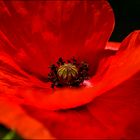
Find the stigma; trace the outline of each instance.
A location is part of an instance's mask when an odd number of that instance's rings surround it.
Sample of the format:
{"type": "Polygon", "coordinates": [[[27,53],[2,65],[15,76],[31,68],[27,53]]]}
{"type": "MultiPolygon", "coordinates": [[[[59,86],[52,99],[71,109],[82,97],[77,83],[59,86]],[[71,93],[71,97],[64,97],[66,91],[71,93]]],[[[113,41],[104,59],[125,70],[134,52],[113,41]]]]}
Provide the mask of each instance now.
{"type": "Polygon", "coordinates": [[[78,75],[78,70],[76,66],[70,63],[66,64],[65,64],[59,67],[57,73],[59,77],[60,81],[62,79],[68,81],[68,82],[78,75]]]}

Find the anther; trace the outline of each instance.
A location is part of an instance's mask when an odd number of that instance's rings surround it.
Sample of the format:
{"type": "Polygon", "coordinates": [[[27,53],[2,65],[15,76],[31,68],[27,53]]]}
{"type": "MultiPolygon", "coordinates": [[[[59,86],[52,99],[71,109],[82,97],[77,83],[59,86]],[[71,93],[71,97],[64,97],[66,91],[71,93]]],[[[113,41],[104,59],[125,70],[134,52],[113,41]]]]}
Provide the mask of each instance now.
{"type": "Polygon", "coordinates": [[[84,81],[84,80],[88,80],[89,76],[88,78],[88,73],[89,67],[88,69],[88,64],[84,62],[78,63],[76,59],[74,58],[73,58],[69,60],[67,60],[67,63],[60,57],[57,62],[57,65],[53,64],[50,67],[51,70],[49,74],[48,75],[47,81],[52,82],[51,88],[52,86],[52,88],[57,87],[75,87],[75,86],[77,87],[81,85],[84,81]]]}

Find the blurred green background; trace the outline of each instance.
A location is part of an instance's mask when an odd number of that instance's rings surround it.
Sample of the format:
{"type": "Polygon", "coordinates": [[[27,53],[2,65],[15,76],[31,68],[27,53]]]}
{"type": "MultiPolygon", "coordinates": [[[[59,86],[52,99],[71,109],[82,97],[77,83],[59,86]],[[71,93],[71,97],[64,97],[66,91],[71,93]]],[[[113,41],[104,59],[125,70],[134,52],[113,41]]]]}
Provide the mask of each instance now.
{"type": "Polygon", "coordinates": [[[0,125],[0,140],[22,140],[22,139],[18,134],[13,131],[12,131],[4,126],[2,125],[0,125]]]}

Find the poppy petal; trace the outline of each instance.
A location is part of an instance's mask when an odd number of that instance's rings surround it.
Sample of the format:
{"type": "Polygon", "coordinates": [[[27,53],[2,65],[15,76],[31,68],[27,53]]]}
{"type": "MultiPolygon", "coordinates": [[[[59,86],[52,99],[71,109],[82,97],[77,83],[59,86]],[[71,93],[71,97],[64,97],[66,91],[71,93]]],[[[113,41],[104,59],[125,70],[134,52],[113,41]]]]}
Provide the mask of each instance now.
{"type": "Polygon", "coordinates": [[[46,128],[40,123],[26,114],[26,112],[22,110],[19,106],[15,105],[15,103],[11,103],[3,100],[2,102],[0,99],[0,123],[4,124],[6,127],[10,128],[14,131],[15,131],[23,137],[23,138],[28,139],[54,139],[54,138],[46,128]]]}
{"type": "MultiPolygon", "coordinates": [[[[140,43],[139,41],[140,31],[136,31],[132,33],[123,41],[119,51],[118,51],[116,55],[106,58],[105,57],[105,61],[102,61],[101,66],[98,70],[96,75],[90,81],[93,87],[88,88],[72,89],[67,89],[57,90],[53,92],[53,94],[46,95],[44,100],[43,98],[41,103],[42,108],[44,105],[46,109],[50,109],[55,110],[60,109],[73,108],[87,103],[91,101],[96,97],[115,87],[124,81],[128,79],[140,70],[140,61],[139,57],[140,47],[139,48],[140,43]]],[[[44,95],[40,93],[35,94],[41,99],[44,95]]],[[[37,98],[32,99],[35,101],[37,98]]]]}
{"type": "Polygon", "coordinates": [[[45,83],[41,81],[37,78],[31,75],[30,75],[22,70],[13,60],[10,56],[5,53],[1,52],[0,53],[0,70],[1,84],[3,80],[3,84],[7,82],[7,85],[9,80],[9,87],[11,83],[12,85],[10,86],[14,86],[18,87],[19,85],[22,86],[27,86],[27,85],[31,87],[31,86],[35,85],[39,87],[39,86],[42,87],[47,87],[48,84],[45,83]]]}
{"type": "Polygon", "coordinates": [[[42,108],[50,110],[56,110],[69,108],[73,108],[87,103],[91,101],[96,97],[101,95],[102,94],[118,85],[122,82],[126,80],[138,71],[139,71],[139,64],[140,62],[138,58],[139,58],[139,31],[136,31],[127,37],[123,42],[121,46],[123,46],[116,55],[110,57],[106,59],[105,64],[104,62],[101,68],[100,66],[97,72],[96,76],[92,78],[91,83],[93,87],[88,88],[70,89],[50,90],[50,88],[39,88],[33,88],[29,87],[19,88],[14,89],[14,93],[16,97],[20,97],[20,101],[22,98],[22,104],[26,105],[35,106],[39,108],[42,108]]]}
{"type": "MultiPolygon", "coordinates": [[[[123,41],[119,51],[116,55],[108,58],[106,63],[111,65],[102,75],[107,79],[103,79],[99,82],[100,88],[98,87],[96,91],[92,90],[92,93],[95,94],[99,91],[100,96],[96,97],[93,101],[86,105],[78,108],[58,111],[53,112],[41,109],[36,109],[28,106],[24,107],[24,108],[30,115],[38,120],[44,124],[50,130],[51,134],[58,138],[93,138],[98,139],[96,138],[115,139],[140,139],[140,115],[139,111],[140,107],[140,89],[139,85],[140,81],[140,70],[139,72],[140,66],[139,56],[140,48],[140,31],[136,31],[132,33],[123,41]],[[109,80],[105,77],[105,73],[112,69],[112,73],[109,71],[111,77],[116,78],[111,80],[108,82],[105,81],[109,80]],[[115,71],[116,67],[120,66],[118,72],[121,72],[121,77],[116,77],[117,72],[115,71]],[[122,63],[120,65],[116,65],[120,59],[122,63]],[[119,81],[118,78],[123,78],[119,81]],[[106,90],[104,86],[108,87],[106,90]],[[106,83],[100,83],[104,81],[106,83]]],[[[105,68],[106,64],[101,68],[105,68]]],[[[80,101],[80,95],[78,98],[80,101]]],[[[98,80],[93,79],[97,82],[98,80]]],[[[88,95],[88,89],[87,92],[88,95]]]]}
{"type": "MultiPolygon", "coordinates": [[[[111,87],[115,86],[115,84],[119,83],[130,77],[134,74],[139,71],[140,68],[139,67],[140,60],[138,59],[139,57],[139,53],[140,49],[139,47],[140,43],[139,41],[140,31],[134,31],[127,37],[124,40],[121,44],[119,48],[120,48],[116,55],[106,58],[103,59],[100,63],[100,65],[95,76],[96,77],[93,77],[91,81],[95,83],[98,83],[98,81],[102,81],[101,85],[102,84],[108,84],[108,88],[111,87]],[[109,85],[108,83],[109,81],[109,85]]],[[[107,87],[106,88],[107,90],[107,87]]]]}
{"type": "MultiPolygon", "coordinates": [[[[139,100],[140,98],[140,94],[139,96],[140,90],[139,86],[140,78],[140,73],[136,74],[122,83],[118,86],[93,100],[93,101],[86,106],[83,106],[78,108],[59,111],[49,111],[42,109],[33,108],[28,106],[23,107],[24,110],[27,111],[26,116],[27,114],[33,119],[35,119],[46,127],[45,129],[49,129],[50,133],[55,137],[60,139],[65,138],[65,139],[70,138],[78,138],[111,139],[136,139],[140,138],[140,132],[139,134],[140,126],[140,112],[139,114],[140,104],[139,100]]],[[[7,109],[3,103],[1,112],[5,115],[0,115],[0,122],[3,122],[5,124],[9,124],[8,127],[13,128],[19,132],[23,137],[28,138],[37,138],[39,134],[35,133],[29,137],[25,135],[23,130],[21,126],[15,127],[14,123],[10,122],[7,123],[8,118],[6,114],[2,111],[7,109]]],[[[27,121],[29,126],[26,125],[26,130],[28,130],[28,134],[35,127],[33,122],[27,121]]],[[[8,116],[13,116],[14,112],[10,104],[11,113],[7,112],[8,116]],[[9,113],[12,114],[13,115],[9,115],[9,113]]],[[[25,122],[26,117],[22,115],[22,121],[25,122]]],[[[43,132],[40,132],[42,137],[43,132]]],[[[6,103],[6,107],[7,105],[10,103],[6,103]]],[[[15,123],[18,124],[18,122],[15,123]]]]}
{"type": "MultiPolygon", "coordinates": [[[[140,72],[118,86],[98,97],[86,106],[81,107],[69,110],[55,111],[56,112],[40,109],[34,108],[27,106],[23,107],[32,118],[37,120],[45,126],[50,132],[54,137],[59,138],[118,138],[124,138],[129,139],[140,138],[139,132],[140,128],[140,117],[139,108],[140,104],[139,100],[140,96],[139,97],[140,90],[139,86],[140,78],[140,72]]],[[[10,112],[6,113],[3,113],[6,109],[3,103],[1,109],[3,115],[0,115],[0,121],[8,126],[8,127],[13,128],[22,136],[26,138],[37,138],[38,134],[36,133],[30,136],[25,133],[20,125],[16,126],[12,123],[13,121],[7,123],[7,116],[14,116],[13,114],[15,110],[12,109],[13,103],[12,104],[6,102],[6,106],[10,104],[10,110],[12,113],[12,115],[9,115],[10,112]]],[[[36,126],[31,122],[25,121],[28,122],[29,126],[26,125],[26,129],[28,133],[36,126]]],[[[26,117],[22,115],[21,114],[24,123],[26,117]]],[[[43,135],[41,131],[39,137],[43,135]]]]}
{"type": "Polygon", "coordinates": [[[121,43],[119,42],[107,42],[107,44],[105,48],[106,49],[113,50],[117,50],[115,51],[119,50],[121,43]]]}
{"type": "Polygon", "coordinates": [[[30,88],[31,89],[46,89],[46,91],[49,91],[50,87],[50,85],[48,82],[47,84],[43,82],[42,82],[35,77],[30,75],[26,73],[15,63],[14,62],[8,55],[4,53],[0,53],[0,87],[0,99],[6,98],[7,99],[12,100],[18,103],[22,102],[20,101],[25,102],[23,101],[22,100],[22,95],[24,98],[26,93],[29,93],[30,88]]]}
{"type": "Polygon", "coordinates": [[[0,38],[1,50],[11,55],[16,62],[25,70],[29,73],[34,74],[37,76],[46,76],[48,73],[48,67],[51,63],[55,63],[59,57],[64,57],[64,59],[69,59],[74,56],[82,60],[87,60],[91,65],[91,70],[93,67],[91,62],[96,61],[95,59],[100,51],[104,49],[106,43],[112,31],[114,24],[114,18],[112,10],[106,0],[102,0],[82,1],[78,0],[74,1],[39,1],[35,2],[35,1],[26,2],[21,0],[22,1],[0,1],[0,38]]]}
{"type": "Polygon", "coordinates": [[[140,111],[139,113],[140,107],[140,86],[139,88],[140,80],[140,72],[139,72],[133,76],[129,79],[117,86],[111,90],[108,91],[102,95],[98,97],[90,103],[89,102],[88,108],[93,117],[98,119],[109,131],[110,129],[110,133],[114,134],[116,137],[126,139],[139,139],[140,137],[140,111]]]}
{"type": "Polygon", "coordinates": [[[84,106],[79,107],[79,108],[63,110],[59,111],[49,111],[41,109],[37,109],[32,107],[26,106],[24,108],[30,116],[36,119],[43,124],[49,129],[52,135],[59,139],[76,139],[80,138],[91,139],[140,139],[140,101],[139,103],[140,97],[140,89],[139,85],[140,81],[140,72],[133,76],[111,90],[93,100],[92,102],[84,106]]]}

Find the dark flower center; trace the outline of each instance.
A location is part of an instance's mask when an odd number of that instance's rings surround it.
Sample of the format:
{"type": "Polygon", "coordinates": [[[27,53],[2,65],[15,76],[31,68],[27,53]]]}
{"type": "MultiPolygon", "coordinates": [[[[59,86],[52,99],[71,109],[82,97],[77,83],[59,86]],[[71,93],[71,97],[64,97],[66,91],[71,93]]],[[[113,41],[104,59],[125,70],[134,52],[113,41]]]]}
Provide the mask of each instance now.
{"type": "Polygon", "coordinates": [[[52,83],[51,87],[53,88],[56,87],[78,87],[83,84],[84,80],[88,80],[89,79],[88,72],[89,68],[87,63],[84,62],[78,63],[76,59],[72,58],[73,59],[69,60],[66,62],[61,58],[59,58],[57,62],[57,64],[52,64],[50,67],[51,70],[47,77],[48,81],[52,83]]]}

